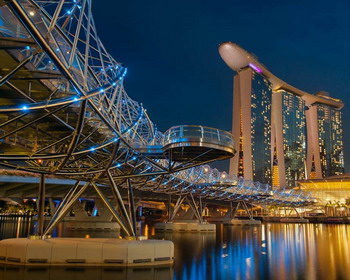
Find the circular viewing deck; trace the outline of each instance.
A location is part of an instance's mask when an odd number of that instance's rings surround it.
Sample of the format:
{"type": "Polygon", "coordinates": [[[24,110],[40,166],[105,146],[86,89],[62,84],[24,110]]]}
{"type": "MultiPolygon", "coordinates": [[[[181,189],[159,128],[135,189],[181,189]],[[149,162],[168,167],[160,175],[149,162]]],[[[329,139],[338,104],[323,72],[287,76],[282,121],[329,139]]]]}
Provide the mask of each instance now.
{"type": "Polygon", "coordinates": [[[203,126],[187,125],[175,126],[166,131],[164,138],[163,148],[164,152],[170,154],[173,161],[182,161],[203,162],[215,159],[225,159],[233,157],[235,153],[233,138],[231,133],[221,130],[203,126]]]}

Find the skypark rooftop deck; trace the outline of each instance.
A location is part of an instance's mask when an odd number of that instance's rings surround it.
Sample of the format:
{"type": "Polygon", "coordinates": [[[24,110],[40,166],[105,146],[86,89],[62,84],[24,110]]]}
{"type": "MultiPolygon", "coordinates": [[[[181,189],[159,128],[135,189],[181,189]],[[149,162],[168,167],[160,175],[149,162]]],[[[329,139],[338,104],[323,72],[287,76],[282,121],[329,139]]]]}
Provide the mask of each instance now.
{"type": "Polygon", "coordinates": [[[229,67],[233,70],[237,72],[247,67],[250,67],[257,72],[263,75],[270,80],[273,86],[273,91],[284,90],[290,92],[303,97],[306,102],[306,105],[310,105],[315,103],[319,103],[328,105],[336,108],[341,109],[344,105],[341,100],[318,94],[315,95],[299,89],[293,86],[282,80],[275,75],[271,72],[261,63],[258,60],[254,55],[248,52],[242,48],[237,44],[232,42],[226,42],[219,45],[219,52],[222,58],[229,67]]]}

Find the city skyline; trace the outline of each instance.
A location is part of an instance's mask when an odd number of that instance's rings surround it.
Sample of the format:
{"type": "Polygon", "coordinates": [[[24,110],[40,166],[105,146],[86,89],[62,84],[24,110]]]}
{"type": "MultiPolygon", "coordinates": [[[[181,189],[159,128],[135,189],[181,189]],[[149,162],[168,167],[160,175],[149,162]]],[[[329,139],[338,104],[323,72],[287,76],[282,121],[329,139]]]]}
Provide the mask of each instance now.
{"type": "Polygon", "coordinates": [[[311,94],[295,87],[282,80],[270,71],[253,55],[236,44],[231,42],[225,42],[220,45],[219,50],[221,57],[234,72],[232,132],[235,143],[236,154],[230,161],[230,174],[243,177],[247,179],[271,184],[276,188],[295,187],[297,181],[307,179],[318,179],[329,176],[342,174],[344,170],[344,165],[341,110],[344,105],[341,100],[330,97],[328,93],[322,92],[311,94]]]}
{"type": "MultiPolygon", "coordinates": [[[[102,5],[93,4],[97,28],[102,39],[109,38],[106,46],[117,59],[123,62],[128,69],[125,86],[131,96],[143,102],[162,132],[171,126],[183,123],[202,124],[227,130],[231,130],[232,88],[232,74],[220,58],[217,49],[219,43],[230,40],[237,42],[245,48],[254,51],[261,61],[266,62],[271,70],[284,80],[313,94],[323,89],[348,104],[350,93],[346,85],[346,78],[349,72],[346,63],[341,63],[349,58],[347,50],[350,43],[345,35],[350,24],[349,20],[344,15],[349,3],[339,2],[331,7],[324,1],[301,3],[277,3],[267,0],[262,6],[257,0],[250,3],[235,3],[224,1],[219,5],[212,3],[181,2],[173,3],[170,10],[168,5],[160,3],[145,7],[138,2],[119,2],[115,4],[111,0],[110,4],[118,10],[118,16],[115,16],[115,9],[105,10],[102,5]],[[125,26],[127,22],[128,29],[121,28],[115,31],[116,36],[110,37],[108,26],[125,26]],[[276,21],[273,15],[284,13],[287,18],[292,17],[294,21],[276,21]],[[167,102],[168,97],[174,97],[171,103],[167,102]],[[200,21],[193,21],[193,18],[200,18],[200,21]]],[[[349,166],[346,160],[350,150],[346,145],[350,133],[344,130],[345,154],[345,164],[349,166]]],[[[350,120],[348,112],[344,111],[344,124],[350,120]]],[[[220,170],[228,169],[228,165],[219,163],[220,170]]]]}

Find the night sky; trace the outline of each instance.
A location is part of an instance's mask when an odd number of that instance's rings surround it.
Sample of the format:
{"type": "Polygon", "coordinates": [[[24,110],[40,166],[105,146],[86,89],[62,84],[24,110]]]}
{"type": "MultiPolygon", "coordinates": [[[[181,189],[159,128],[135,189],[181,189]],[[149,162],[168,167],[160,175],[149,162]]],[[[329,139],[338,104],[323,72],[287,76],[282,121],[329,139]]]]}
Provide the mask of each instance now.
{"type": "MultiPolygon", "coordinates": [[[[130,97],[143,103],[151,118],[162,132],[172,126],[182,124],[199,124],[231,131],[233,72],[221,59],[218,52],[218,46],[221,42],[230,41],[237,43],[250,52],[254,53],[269,70],[288,83],[307,92],[313,93],[323,90],[329,92],[331,96],[342,99],[346,104],[343,110],[343,122],[346,171],[350,171],[350,133],[348,129],[350,120],[350,90],[349,86],[350,38],[350,1],[327,1],[323,0],[287,1],[281,0],[213,1],[185,0],[169,1],[113,0],[95,0],[93,4],[93,12],[99,35],[108,50],[116,60],[125,64],[129,71],[125,80],[125,87],[130,97]]],[[[215,164],[222,170],[227,169],[227,162],[215,164]]]]}

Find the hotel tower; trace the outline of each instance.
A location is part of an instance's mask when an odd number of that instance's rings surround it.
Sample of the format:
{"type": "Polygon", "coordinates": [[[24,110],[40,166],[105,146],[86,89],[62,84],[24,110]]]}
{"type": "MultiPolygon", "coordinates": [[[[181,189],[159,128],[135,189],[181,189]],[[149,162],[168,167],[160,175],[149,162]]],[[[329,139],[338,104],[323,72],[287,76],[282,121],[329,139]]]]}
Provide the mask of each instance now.
{"type": "Polygon", "coordinates": [[[230,175],[242,176],[246,179],[271,184],[277,188],[294,187],[297,180],[310,179],[317,179],[343,173],[344,169],[341,110],[344,105],[339,99],[332,98],[325,92],[320,92],[314,95],[293,87],[277,77],[268,70],[252,55],[234,43],[228,42],[220,45],[219,50],[221,56],[228,66],[235,71],[233,95],[233,114],[232,131],[235,142],[236,153],[230,162],[230,175]]]}

